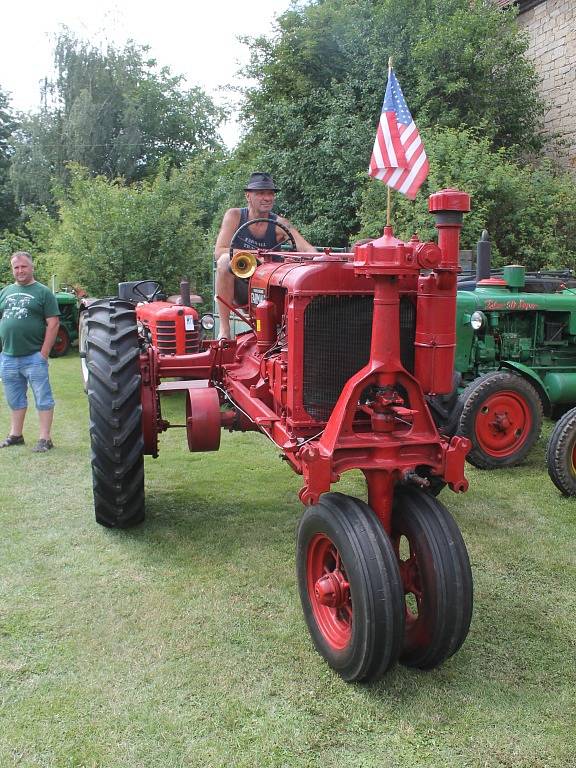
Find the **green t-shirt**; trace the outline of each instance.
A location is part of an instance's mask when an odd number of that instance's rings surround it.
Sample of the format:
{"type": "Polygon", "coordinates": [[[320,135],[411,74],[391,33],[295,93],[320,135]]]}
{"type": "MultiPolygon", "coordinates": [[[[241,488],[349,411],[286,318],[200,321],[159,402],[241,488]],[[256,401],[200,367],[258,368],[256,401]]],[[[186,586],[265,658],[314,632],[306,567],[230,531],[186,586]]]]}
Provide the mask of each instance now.
{"type": "Polygon", "coordinates": [[[56,297],[45,285],[36,281],[23,287],[17,284],[11,284],[0,291],[0,337],[2,341],[2,352],[12,356],[20,356],[29,355],[39,351],[44,341],[46,329],[46,319],[60,314],[56,297]]]}

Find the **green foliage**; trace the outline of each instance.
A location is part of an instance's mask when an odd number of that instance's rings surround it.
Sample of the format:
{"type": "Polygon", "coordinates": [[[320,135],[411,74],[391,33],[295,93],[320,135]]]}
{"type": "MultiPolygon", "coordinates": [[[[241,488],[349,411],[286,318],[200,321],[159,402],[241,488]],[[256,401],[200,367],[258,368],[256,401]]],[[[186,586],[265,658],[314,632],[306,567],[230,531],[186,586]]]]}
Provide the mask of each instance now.
{"type": "Polygon", "coordinates": [[[528,44],[513,23],[513,11],[503,13],[486,0],[325,0],[291,8],[279,18],[275,37],[251,40],[252,59],[247,72],[257,83],[246,91],[244,119],[249,131],[239,152],[255,166],[272,171],[282,188],[279,202],[313,241],[341,245],[358,230],[359,183],[365,177],[385,87],[389,55],[393,55],[396,70],[419,128],[429,137],[440,128],[481,127],[490,148],[507,147],[514,156],[518,147],[537,148],[540,142],[537,133],[541,107],[535,91],[536,75],[522,55],[528,44]]]}
{"type": "Polygon", "coordinates": [[[539,149],[542,143],[538,128],[543,109],[536,91],[538,77],[533,66],[524,56],[528,43],[527,33],[518,31],[514,23],[515,9],[504,11],[491,1],[438,0],[427,5],[429,9],[420,22],[417,36],[412,41],[412,57],[403,62],[402,70],[414,68],[415,93],[410,105],[418,116],[418,124],[424,127],[443,126],[454,128],[481,126],[483,135],[489,138],[493,147],[521,147],[525,149],[539,149]]]}
{"type": "MultiPolygon", "coordinates": [[[[34,250],[32,242],[27,238],[9,231],[4,231],[0,237],[0,288],[14,281],[10,263],[10,258],[14,252],[21,250],[34,254],[34,250]]],[[[37,277],[42,281],[45,276],[38,271],[37,277]]]]}
{"type": "Polygon", "coordinates": [[[171,74],[167,68],[157,69],[155,60],[147,58],[147,47],[129,43],[121,50],[110,47],[104,52],[88,43],[77,39],[65,28],[58,37],[55,48],[56,80],[45,84],[41,112],[28,118],[18,134],[13,162],[13,178],[19,202],[51,206],[53,198],[52,180],[67,184],[67,163],[74,162],[110,179],[121,176],[129,182],[155,175],[162,160],[172,167],[180,167],[190,159],[221,147],[216,131],[225,113],[199,88],[182,90],[182,78],[171,74]]]}
{"type": "Polygon", "coordinates": [[[0,86],[0,231],[14,224],[18,216],[18,211],[15,205],[14,197],[10,179],[11,148],[10,143],[17,126],[17,122],[11,112],[8,97],[0,86]]]}
{"type": "MultiPolygon", "coordinates": [[[[519,165],[511,151],[506,149],[492,150],[488,137],[477,131],[446,129],[442,131],[424,132],[424,140],[430,161],[429,177],[414,203],[394,192],[392,219],[397,237],[408,237],[416,230],[424,240],[434,236],[433,217],[427,212],[427,194],[444,187],[457,187],[467,191],[472,196],[472,212],[465,216],[462,234],[463,247],[474,248],[482,230],[487,229],[493,241],[494,264],[521,263],[532,269],[551,267],[576,267],[574,244],[576,233],[576,189],[570,174],[557,174],[549,164],[542,162],[536,167],[519,165]]],[[[386,219],[387,187],[378,182],[370,180],[365,182],[360,210],[361,237],[379,236],[386,219]]]]}
{"type": "MultiPolygon", "coordinates": [[[[335,103],[327,92],[318,90],[299,102],[282,102],[266,106],[269,119],[267,140],[258,146],[253,166],[270,171],[281,188],[277,203],[277,209],[288,216],[301,230],[309,240],[320,245],[343,245],[354,226],[359,201],[356,175],[361,162],[367,166],[366,150],[373,140],[373,126],[359,120],[353,93],[343,87],[335,103]],[[324,119],[308,123],[302,110],[307,107],[323,112],[324,119]]],[[[257,132],[250,140],[252,146],[258,145],[257,132]]]]}
{"type": "MultiPolygon", "coordinates": [[[[206,240],[206,229],[220,203],[211,195],[210,184],[217,171],[217,163],[210,157],[207,163],[198,158],[179,170],[169,171],[163,166],[153,179],[128,185],[121,180],[110,181],[101,176],[92,179],[86,170],[74,165],[70,169],[71,181],[68,190],[58,200],[60,223],[47,239],[61,280],[82,285],[94,296],[116,295],[117,282],[142,279],[158,279],[170,293],[177,290],[180,279],[186,275],[207,300],[210,294],[212,270],[211,247],[206,240]]],[[[45,222],[40,214],[31,225],[37,234],[45,222]]]]}

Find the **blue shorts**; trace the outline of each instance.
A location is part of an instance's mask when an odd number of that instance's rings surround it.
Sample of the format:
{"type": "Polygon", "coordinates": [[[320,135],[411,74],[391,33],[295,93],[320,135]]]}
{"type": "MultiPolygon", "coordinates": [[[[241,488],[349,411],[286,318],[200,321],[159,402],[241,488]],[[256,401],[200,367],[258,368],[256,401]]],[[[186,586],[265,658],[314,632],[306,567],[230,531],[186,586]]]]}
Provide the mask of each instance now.
{"type": "Polygon", "coordinates": [[[31,355],[19,356],[13,356],[2,353],[0,357],[0,374],[4,387],[5,394],[8,405],[11,410],[19,410],[27,408],[27,388],[29,384],[33,392],[37,410],[50,410],[54,408],[54,401],[49,380],[48,369],[48,361],[38,352],[31,355]]]}

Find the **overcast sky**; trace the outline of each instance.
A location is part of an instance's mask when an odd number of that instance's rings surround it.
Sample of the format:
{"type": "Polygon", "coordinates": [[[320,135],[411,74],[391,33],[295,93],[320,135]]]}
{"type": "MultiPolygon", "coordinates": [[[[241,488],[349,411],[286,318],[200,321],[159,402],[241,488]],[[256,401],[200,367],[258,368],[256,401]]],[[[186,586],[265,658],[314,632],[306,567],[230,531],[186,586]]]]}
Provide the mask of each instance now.
{"type": "MultiPolygon", "coordinates": [[[[0,14],[3,30],[0,52],[0,87],[11,94],[11,107],[25,111],[39,107],[39,84],[43,77],[51,74],[54,37],[63,23],[81,38],[97,44],[105,39],[120,47],[130,38],[141,44],[150,46],[152,55],[160,65],[170,67],[172,73],[185,75],[188,86],[200,85],[218,100],[232,97],[217,93],[218,87],[234,82],[237,69],[248,60],[248,48],[237,41],[236,36],[266,34],[272,31],[274,19],[289,7],[291,0],[200,0],[154,0],[107,0],[87,2],[83,0],[5,0],[0,14]]],[[[236,126],[232,123],[223,130],[224,138],[229,145],[235,144],[238,133],[236,126]]]]}

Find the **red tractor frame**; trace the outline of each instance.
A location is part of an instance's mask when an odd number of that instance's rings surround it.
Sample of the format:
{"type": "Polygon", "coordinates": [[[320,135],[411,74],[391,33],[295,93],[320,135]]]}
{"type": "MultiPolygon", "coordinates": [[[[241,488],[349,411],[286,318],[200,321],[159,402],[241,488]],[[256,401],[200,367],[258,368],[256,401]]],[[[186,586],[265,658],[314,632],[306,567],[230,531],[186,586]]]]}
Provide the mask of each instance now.
{"type": "Polygon", "coordinates": [[[456,523],[432,490],[447,483],[454,492],[465,491],[464,462],[469,443],[465,438],[439,434],[426,399],[451,392],[455,344],[455,311],[460,229],[464,212],[469,210],[469,196],[456,190],[442,190],[428,199],[439,233],[438,244],[397,240],[388,226],[380,239],[355,246],[350,254],[257,251],[255,269],[249,279],[247,305],[241,314],[251,329],[231,341],[203,341],[198,352],[179,354],[163,352],[138,317],[143,311],[149,322],[155,313],[154,302],[143,309],[124,299],[103,300],[89,307],[86,355],[96,521],[107,526],[127,527],[144,519],[144,455],[158,456],[160,434],[172,426],[162,417],[161,395],[176,390],[185,392],[187,440],[189,451],[217,451],[222,429],[260,431],[281,450],[282,456],[303,480],[300,498],[305,508],[297,533],[297,575],[303,610],[315,647],[344,680],[376,680],[396,661],[425,670],[436,666],[459,649],[468,632],[472,610],[472,577],[466,548],[456,523]],[[330,491],[342,474],[350,469],[361,469],[367,484],[367,502],[330,491]]]}

